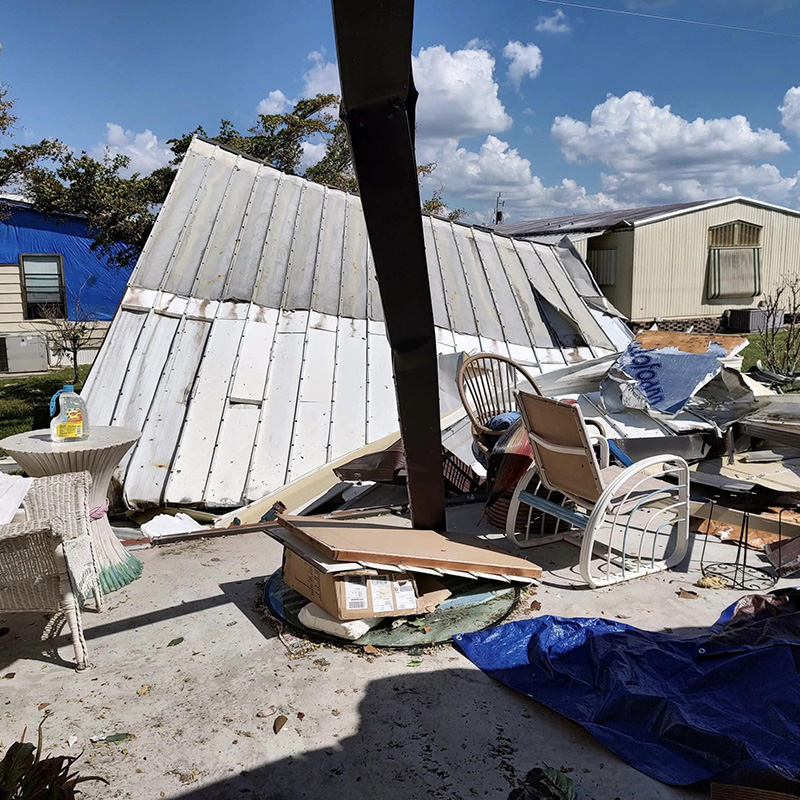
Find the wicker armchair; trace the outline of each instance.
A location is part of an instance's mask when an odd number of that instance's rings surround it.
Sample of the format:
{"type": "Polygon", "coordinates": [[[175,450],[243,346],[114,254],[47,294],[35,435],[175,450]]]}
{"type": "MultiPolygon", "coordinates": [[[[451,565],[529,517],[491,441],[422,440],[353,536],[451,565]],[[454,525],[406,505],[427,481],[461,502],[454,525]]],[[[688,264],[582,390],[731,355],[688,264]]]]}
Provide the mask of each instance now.
{"type": "Polygon", "coordinates": [[[80,613],[80,600],[93,595],[98,611],[102,609],[102,598],[90,530],[88,496],[91,479],[88,473],[80,472],[34,479],[34,483],[23,501],[26,520],[0,527],[0,612],[63,612],[71,631],[78,670],[84,669],[88,663],[80,613]]]}

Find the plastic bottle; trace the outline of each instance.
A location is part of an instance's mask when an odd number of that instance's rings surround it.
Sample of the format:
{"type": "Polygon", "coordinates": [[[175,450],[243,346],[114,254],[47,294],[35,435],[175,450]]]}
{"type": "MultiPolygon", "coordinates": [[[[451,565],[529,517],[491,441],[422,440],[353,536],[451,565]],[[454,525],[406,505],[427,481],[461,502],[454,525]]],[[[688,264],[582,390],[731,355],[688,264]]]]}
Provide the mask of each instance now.
{"type": "Polygon", "coordinates": [[[86,403],[74,390],[74,386],[66,383],[63,388],[53,395],[50,402],[50,412],[52,419],[50,424],[51,438],[53,442],[66,442],[81,441],[87,439],[89,435],[89,421],[86,403]],[[56,401],[58,401],[58,413],[56,413],[56,401]]]}

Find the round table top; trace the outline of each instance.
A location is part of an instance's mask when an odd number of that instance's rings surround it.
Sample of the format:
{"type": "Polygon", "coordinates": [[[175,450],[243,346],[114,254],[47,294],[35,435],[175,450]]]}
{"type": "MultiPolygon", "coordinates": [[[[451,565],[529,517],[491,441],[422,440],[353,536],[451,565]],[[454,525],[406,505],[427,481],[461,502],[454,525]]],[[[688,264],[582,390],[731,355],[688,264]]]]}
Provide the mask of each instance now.
{"type": "Polygon", "coordinates": [[[67,450],[76,451],[89,451],[130,444],[140,439],[141,433],[136,429],[117,426],[102,426],[90,425],[89,437],[84,440],[59,443],[51,441],[49,429],[41,429],[13,435],[0,440],[0,447],[11,453],[61,453],[67,450]]]}

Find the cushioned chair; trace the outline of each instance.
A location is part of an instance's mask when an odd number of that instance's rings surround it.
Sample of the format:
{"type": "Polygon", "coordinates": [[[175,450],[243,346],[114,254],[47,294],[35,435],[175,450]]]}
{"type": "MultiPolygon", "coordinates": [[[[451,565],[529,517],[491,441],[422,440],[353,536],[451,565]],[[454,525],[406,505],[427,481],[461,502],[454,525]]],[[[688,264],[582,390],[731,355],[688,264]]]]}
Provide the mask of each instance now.
{"type": "Polygon", "coordinates": [[[593,589],[670,568],[683,560],[688,547],[689,513],[689,471],[686,462],[677,455],[661,455],[645,459],[625,468],[610,465],[608,441],[601,434],[589,431],[578,406],[518,390],[517,403],[534,453],[534,464],[518,482],[509,507],[507,535],[516,542],[515,524],[521,503],[558,518],[564,529],[539,538],[529,537],[533,544],[544,544],[563,539],[579,545],[581,549],[579,564],[581,576],[593,589]],[[565,502],[559,505],[548,499],[541,487],[564,496],[565,502]],[[592,445],[599,446],[599,460],[592,445]]]}

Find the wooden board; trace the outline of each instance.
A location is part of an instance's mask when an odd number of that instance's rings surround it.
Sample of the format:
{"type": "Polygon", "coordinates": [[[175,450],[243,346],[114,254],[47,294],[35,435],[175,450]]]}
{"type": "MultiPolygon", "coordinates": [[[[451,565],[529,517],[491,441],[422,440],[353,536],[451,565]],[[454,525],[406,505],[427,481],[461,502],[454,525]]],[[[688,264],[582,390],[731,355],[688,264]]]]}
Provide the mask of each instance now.
{"type": "Polygon", "coordinates": [[[500,574],[538,580],[542,572],[540,567],[524,559],[495,549],[471,536],[438,533],[434,531],[376,525],[367,522],[341,521],[284,515],[278,519],[281,525],[309,543],[324,555],[337,561],[365,561],[377,564],[402,565],[410,569],[416,567],[441,568],[470,572],[477,571],[488,574],[500,574]]]}

